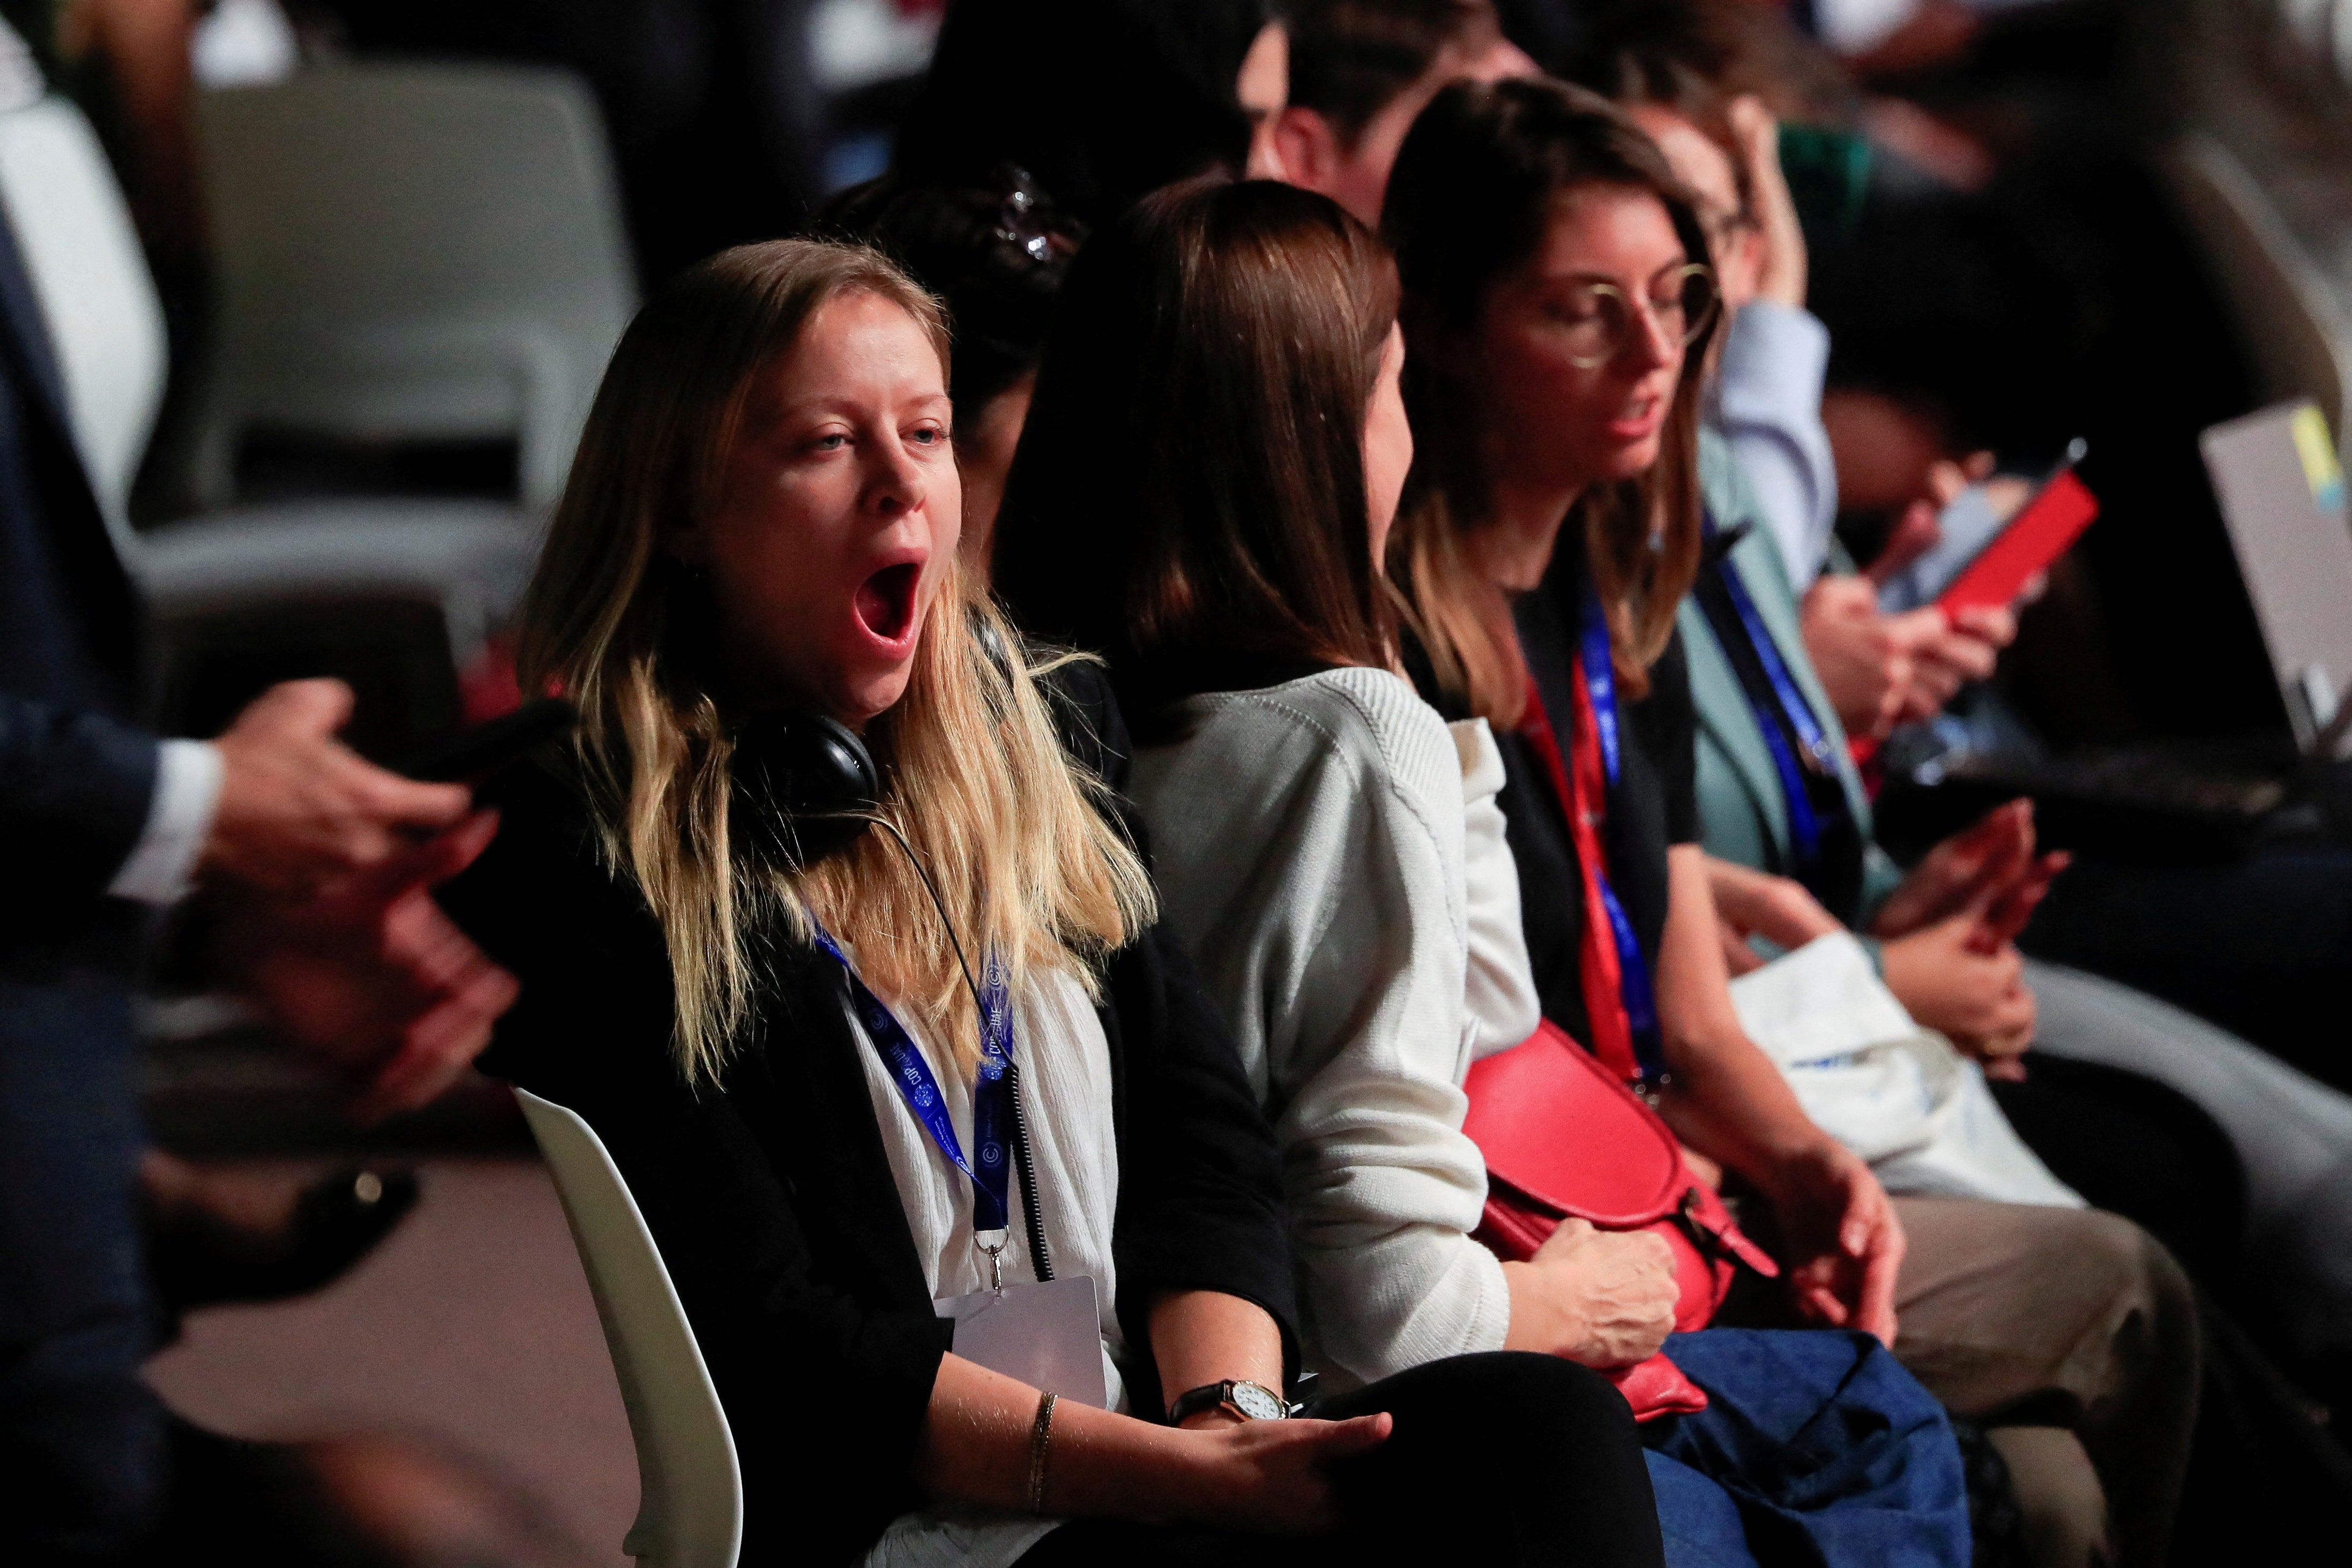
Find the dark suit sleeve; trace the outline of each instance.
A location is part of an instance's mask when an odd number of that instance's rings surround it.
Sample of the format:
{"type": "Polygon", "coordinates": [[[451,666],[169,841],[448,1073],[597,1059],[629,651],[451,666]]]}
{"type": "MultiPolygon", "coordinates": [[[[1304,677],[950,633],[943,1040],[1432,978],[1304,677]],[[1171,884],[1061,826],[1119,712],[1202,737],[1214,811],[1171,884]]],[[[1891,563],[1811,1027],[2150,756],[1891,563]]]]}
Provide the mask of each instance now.
{"type": "MultiPolygon", "coordinates": [[[[1189,955],[1167,927],[1156,923],[1110,960],[1107,1021],[1120,1066],[1119,1109],[1120,1199],[1114,1237],[1123,1328],[1131,1346],[1147,1347],[1149,1307],[1165,1290],[1208,1289],[1251,1300],[1274,1318],[1283,1336],[1286,1376],[1297,1372],[1296,1298],[1277,1143],[1242,1067],[1227,1024],[1202,987],[1189,955]]],[[[1116,792],[1128,775],[1129,738],[1108,681],[1097,665],[1064,666],[1046,683],[1069,754],[1116,792]]],[[[1149,862],[1149,846],[1139,816],[1124,796],[1113,793],[1111,809],[1149,862]]],[[[1139,1357],[1129,1392],[1139,1414],[1163,1407],[1139,1357]]]]}
{"type": "Polygon", "coordinates": [[[95,712],[68,710],[0,691],[0,864],[41,875],[49,890],[73,898],[100,895],[135,847],[145,824],[158,769],[159,742],[146,732],[95,712]]]}
{"type": "Polygon", "coordinates": [[[838,1152],[847,1118],[806,1095],[784,1107],[805,1155],[800,1171],[782,1166],[745,1103],[777,1104],[768,1076],[743,1061],[730,1069],[727,1089],[689,1089],[670,1059],[671,986],[656,929],[633,895],[509,805],[500,839],[441,896],[445,907],[523,986],[482,1066],[581,1114],[604,1140],[648,1225],[683,1303],[732,1426],[749,1497],[745,1561],[761,1548],[814,1563],[847,1562],[865,1550],[890,1518],[919,1504],[910,1470],[949,1331],[934,1317],[918,1276],[907,1308],[876,1306],[887,1292],[852,1288],[856,1249],[841,1244],[847,1220],[794,1189],[810,1177],[863,1166],[838,1152]]]}

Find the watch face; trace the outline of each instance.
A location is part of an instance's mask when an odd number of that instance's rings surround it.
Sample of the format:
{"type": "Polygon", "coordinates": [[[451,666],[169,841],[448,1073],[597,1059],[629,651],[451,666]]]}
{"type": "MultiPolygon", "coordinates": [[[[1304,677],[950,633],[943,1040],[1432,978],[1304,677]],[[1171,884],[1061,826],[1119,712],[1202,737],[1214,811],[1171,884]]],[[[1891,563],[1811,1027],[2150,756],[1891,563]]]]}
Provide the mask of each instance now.
{"type": "Polygon", "coordinates": [[[1288,1409],[1284,1401],[1272,1391],[1253,1382],[1238,1381],[1232,1384],[1231,1402],[1246,1418],[1253,1420],[1271,1420],[1286,1418],[1288,1409]]]}

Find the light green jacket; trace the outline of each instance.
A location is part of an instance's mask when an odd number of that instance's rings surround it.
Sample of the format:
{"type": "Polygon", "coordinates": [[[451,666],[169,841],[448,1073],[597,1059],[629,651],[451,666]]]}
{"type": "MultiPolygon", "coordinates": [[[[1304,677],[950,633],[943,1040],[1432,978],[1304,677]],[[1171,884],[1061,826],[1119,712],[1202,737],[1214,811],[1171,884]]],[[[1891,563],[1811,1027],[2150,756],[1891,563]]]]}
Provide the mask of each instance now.
{"type": "MultiPolygon", "coordinates": [[[[1704,847],[1712,856],[1776,874],[1787,875],[1790,856],[1788,816],[1779,777],[1762,728],[1710,623],[1694,598],[1686,597],[1678,611],[1697,718],[1696,786],[1704,847]]],[[[1727,556],[1836,752],[1849,809],[1865,841],[1862,909],[1832,911],[1860,925],[1902,879],[1900,871],[1874,841],[1870,803],[1851,761],[1845,735],[1820,683],[1801,634],[1798,606],[1772,533],[1756,516],[1756,502],[1727,445],[1711,431],[1702,431],[1700,453],[1701,485],[1717,526],[1727,531],[1746,521],[1753,524],[1727,556]]]]}

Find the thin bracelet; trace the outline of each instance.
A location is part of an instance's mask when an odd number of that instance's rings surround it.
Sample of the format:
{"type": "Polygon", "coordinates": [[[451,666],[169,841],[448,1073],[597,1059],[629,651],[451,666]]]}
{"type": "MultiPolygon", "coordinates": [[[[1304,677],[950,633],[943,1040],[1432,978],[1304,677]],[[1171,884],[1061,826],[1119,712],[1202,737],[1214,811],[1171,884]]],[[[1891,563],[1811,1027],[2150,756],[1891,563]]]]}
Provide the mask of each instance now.
{"type": "Polygon", "coordinates": [[[1032,1429],[1029,1498],[1031,1512],[1041,1515],[1045,1512],[1045,1499],[1047,1465],[1053,1415],[1058,1395],[1046,1392],[1041,1397],[1032,1429]]]}

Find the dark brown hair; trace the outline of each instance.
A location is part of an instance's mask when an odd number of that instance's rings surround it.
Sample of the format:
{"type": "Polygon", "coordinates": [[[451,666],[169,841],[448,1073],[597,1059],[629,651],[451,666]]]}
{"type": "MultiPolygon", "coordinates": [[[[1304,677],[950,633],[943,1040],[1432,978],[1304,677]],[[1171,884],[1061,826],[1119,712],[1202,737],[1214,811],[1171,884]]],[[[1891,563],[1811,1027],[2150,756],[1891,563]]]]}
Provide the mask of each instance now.
{"type": "Polygon", "coordinates": [[[1501,33],[1492,0],[1294,0],[1286,8],[1289,69],[1288,104],[1319,112],[1350,142],[1387,105],[1428,73],[1446,47],[1501,33]]]}
{"type": "MultiPolygon", "coordinates": [[[[1483,396],[1444,368],[1460,358],[1422,346],[1470,331],[1495,283],[1534,254],[1567,191],[1598,184],[1646,191],[1661,202],[1691,259],[1709,255],[1693,204],[1654,144],[1617,109],[1595,94],[1550,80],[1450,84],[1421,115],[1403,144],[1388,189],[1383,223],[1403,279],[1408,355],[1404,387],[1418,451],[1389,548],[1391,574],[1402,586],[1441,687],[1496,723],[1516,726],[1524,705],[1527,674],[1496,587],[1476,572],[1467,542],[1491,521],[1491,493],[1475,424],[1483,396]]],[[[1619,677],[1633,694],[1646,690],[1646,668],[1664,649],[1699,561],[1701,501],[1696,469],[1699,400],[1707,335],[1689,345],[1656,464],[1633,479],[1591,487],[1575,501],[1566,527],[1580,531],[1611,627],[1619,677]]]]}
{"type": "Polygon", "coordinates": [[[1751,209],[1754,196],[1748,166],[1732,127],[1729,111],[1730,98],[1689,62],[1664,47],[1630,44],[1609,52],[1586,55],[1577,64],[1578,74],[1568,79],[1628,108],[1647,106],[1670,111],[1689,122],[1722,152],[1729,163],[1742,213],[1751,209]]]}
{"type": "Polygon", "coordinates": [[[1202,179],[1162,190],[1098,235],[1077,258],[1064,292],[997,522],[993,582],[1031,632],[1106,655],[1138,726],[1149,731],[1174,701],[1196,692],[1268,684],[1315,668],[1391,660],[1391,598],[1371,554],[1361,445],[1368,406],[1399,295],[1394,267],[1378,238],[1328,198],[1284,184],[1202,179]]]}
{"type": "Polygon", "coordinates": [[[949,387],[960,434],[977,425],[982,408],[1034,368],[1071,257],[1085,241],[1087,226],[1064,214],[1050,195],[1017,166],[1004,164],[983,180],[952,185],[887,174],[836,194],[818,216],[819,235],[873,246],[947,305],[953,336],[949,387]]]}

